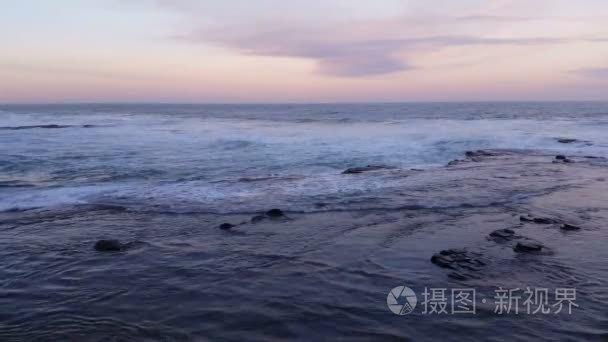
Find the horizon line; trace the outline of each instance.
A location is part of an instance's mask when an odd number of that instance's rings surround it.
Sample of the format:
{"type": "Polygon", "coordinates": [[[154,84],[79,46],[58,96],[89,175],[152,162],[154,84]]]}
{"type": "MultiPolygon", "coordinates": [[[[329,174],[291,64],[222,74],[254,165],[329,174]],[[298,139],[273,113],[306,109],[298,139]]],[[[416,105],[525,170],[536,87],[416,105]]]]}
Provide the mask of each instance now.
{"type": "Polygon", "coordinates": [[[335,104],[348,105],[377,104],[423,104],[446,103],[578,103],[599,103],[608,102],[608,99],[600,100],[591,100],[568,99],[564,100],[455,100],[432,100],[426,101],[422,100],[418,101],[415,100],[411,101],[331,101],[305,102],[297,101],[291,102],[287,101],[283,102],[279,101],[275,102],[262,101],[258,102],[254,101],[250,102],[206,102],[168,101],[151,102],[147,101],[106,101],[92,102],[86,101],[42,102],[8,102],[4,103],[0,102],[0,106],[26,106],[57,105],[331,105],[335,104]]]}

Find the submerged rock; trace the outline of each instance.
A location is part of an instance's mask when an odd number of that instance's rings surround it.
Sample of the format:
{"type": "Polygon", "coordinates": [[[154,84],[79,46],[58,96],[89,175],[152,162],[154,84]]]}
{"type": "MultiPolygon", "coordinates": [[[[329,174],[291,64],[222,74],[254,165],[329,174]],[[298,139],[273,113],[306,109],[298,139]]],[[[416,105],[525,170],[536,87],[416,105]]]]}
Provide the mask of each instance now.
{"type": "Polygon", "coordinates": [[[561,223],[561,221],[557,219],[547,218],[537,217],[533,217],[529,215],[524,215],[520,216],[520,221],[525,222],[532,222],[538,224],[556,224],[561,223]]]}
{"type": "Polygon", "coordinates": [[[556,219],[548,218],[534,218],[533,221],[534,223],[541,224],[556,224],[560,223],[560,221],[556,219]]]}
{"type": "Polygon", "coordinates": [[[252,217],[250,221],[252,223],[257,223],[262,221],[266,219],[277,219],[282,218],[288,220],[290,219],[286,217],[284,212],[280,209],[275,208],[269,210],[262,214],[252,217]]]}
{"type": "Polygon", "coordinates": [[[542,244],[530,241],[521,241],[523,242],[518,242],[516,246],[514,247],[514,251],[519,252],[540,252],[543,248],[544,247],[542,244]]]}
{"type": "Polygon", "coordinates": [[[496,239],[510,240],[516,237],[515,233],[513,230],[509,229],[500,229],[492,232],[489,235],[491,238],[496,239]]]}
{"type": "Polygon", "coordinates": [[[431,262],[437,266],[447,269],[452,270],[452,272],[448,274],[448,277],[459,280],[464,280],[472,278],[479,278],[478,272],[482,270],[482,267],[486,265],[486,262],[482,261],[480,253],[472,252],[465,249],[447,249],[434,254],[431,258],[431,262]]]}
{"type": "Polygon", "coordinates": [[[572,231],[578,230],[582,229],[578,226],[573,225],[565,223],[561,225],[560,229],[568,231],[572,231]]]}
{"type": "Polygon", "coordinates": [[[578,141],[578,139],[568,138],[559,138],[556,140],[560,143],[564,143],[564,144],[576,142],[578,141]]]}
{"type": "Polygon", "coordinates": [[[262,221],[267,217],[263,215],[257,215],[253,217],[252,217],[250,221],[252,223],[257,223],[262,221]]]}
{"type": "Polygon", "coordinates": [[[453,264],[455,260],[451,257],[440,254],[434,254],[431,258],[431,262],[436,265],[445,268],[455,268],[451,265],[453,264]]]}
{"type": "Polygon", "coordinates": [[[447,249],[435,254],[431,257],[431,262],[439,267],[459,270],[462,274],[466,271],[479,271],[479,266],[484,266],[486,263],[478,258],[481,254],[468,251],[464,249],[447,249]]]}
{"type": "Polygon", "coordinates": [[[357,167],[349,168],[342,172],[342,174],[356,174],[365,172],[369,171],[373,171],[385,169],[393,169],[394,167],[387,166],[383,165],[368,165],[364,167],[357,167]]]}
{"type": "Polygon", "coordinates": [[[223,223],[221,224],[220,224],[219,228],[223,230],[228,230],[236,226],[230,223],[223,223]]]}
{"type": "Polygon", "coordinates": [[[280,209],[278,209],[274,208],[276,209],[271,209],[266,212],[265,215],[269,217],[280,217],[284,216],[284,212],[280,209]]]}
{"type": "Polygon", "coordinates": [[[101,252],[110,252],[123,251],[145,245],[147,243],[140,241],[133,241],[125,243],[121,243],[119,240],[113,239],[103,239],[96,242],[94,246],[94,249],[101,252]]]}
{"type": "Polygon", "coordinates": [[[95,250],[100,251],[120,251],[124,250],[125,247],[120,241],[112,239],[110,240],[100,240],[95,243],[94,248],[95,250]]]}
{"type": "Polygon", "coordinates": [[[468,252],[464,249],[459,249],[456,248],[452,249],[444,250],[440,251],[441,256],[442,255],[448,256],[453,255],[463,255],[467,253],[468,252]]]}
{"type": "Polygon", "coordinates": [[[564,156],[558,155],[560,156],[556,156],[556,158],[551,162],[554,163],[574,163],[575,161],[564,156]],[[564,157],[562,158],[557,158],[559,157],[564,157]]]}
{"type": "Polygon", "coordinates": [[[566,158],[566,156],[562,155],[559,155],[555,156],[555,159],[558,160],[565,160],[566,158]]]}
{"type": "Polygon", "coordinates": [[[533,218],[531,216],[527,215],[521,215],[520,217],[520,221],[525,222],[532,222],[533,220],[533,218]]]}
{"type": "Polygon", "coordinates": [[[56,129],[72,127],[71,125],[67,125],[49,124],[45,124],[43,125],[36,125],[16,126],[10,126],[0,127],[0,129],[16,130],[33,129],[39,128],[44,129],[56,129]]]}
{"type": "Polygon", "coordinates": [[[466,157],[472,158],[473,157],[491,156],[495,156],[496,154],[482,150],[479,150],[475,151],[466,151],[465,153],[466,157]]]}

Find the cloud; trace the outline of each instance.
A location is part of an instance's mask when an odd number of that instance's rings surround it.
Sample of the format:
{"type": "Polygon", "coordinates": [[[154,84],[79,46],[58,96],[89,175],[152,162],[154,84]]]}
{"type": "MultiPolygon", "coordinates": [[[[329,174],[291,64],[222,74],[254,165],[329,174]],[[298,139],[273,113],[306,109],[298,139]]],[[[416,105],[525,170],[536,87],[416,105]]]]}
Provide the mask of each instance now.
{"type": "Polygon", "coordinates": [[[508,45],[527,46],[564,43],[566,39],[546,37],[516,38],[485,38],[469,36],[437,36],[395,39],[342,39],[328,35],[324,37],[297,33],[275,32],[255,33],[251,34],[236,32],[232,32],[230,37],[224,32],[219,35],[207,32],[183,36],[186,40],[205,42],[212,42],[223,47],[251,55],[302,58],[315,60],[318,66],[317,71],[323,75],[345,77],[357,77],[381,75],[411,70],[416,68],[407,62],[407,56],[413,52],[423,50],[435,50],[451,46],[500,45],[508,45]]]}
{"type": "MultiPolygon", "coordinates": [[[[463,10],[459,7],[458,15],[441,15],[411,12],[370,18],[354,18],[343,12],[331,13],[330,9],[340,8],[329,6],[341,2],[314,2],[306,1],[290,2],[263,0],[259,6],[253,6],[247,1],[232,1],[231,6],[205,1],[183,0],[179,1],[155,0],[157,5],[177,12],[189,19],[192,31],[179,34],[179,39],[193,43],[210,44],[248,55],[301,58],[315,61],[319,74],[336,77],[366,77],[383,75],[416,69],[416,65],[411,62],[419,54],[456,46],[539,46],[553,44],[564,44],[575,41],[599,43],[608,41],[601,37],[588,38],[583,32],[549,35],[527,36],[521,32],[548,32],[541,29],[549,23],[554,24],[561,22],[583,20],[577,17],[553,17],[506,15],[497,10],[484,10],[480,7],[472,10],[463,10]],[[285,14],[269,16],[267,10],[277,11],[285,14]],[[519,25],[527,25],[525,31],[519,25]],[[241,10],[238,14],[234,8],[241,10]]],[[[498,1],[497,8],[510,3],[498,1]]],[[[442,12],[448,13],[449,8],[442,12]]]]}

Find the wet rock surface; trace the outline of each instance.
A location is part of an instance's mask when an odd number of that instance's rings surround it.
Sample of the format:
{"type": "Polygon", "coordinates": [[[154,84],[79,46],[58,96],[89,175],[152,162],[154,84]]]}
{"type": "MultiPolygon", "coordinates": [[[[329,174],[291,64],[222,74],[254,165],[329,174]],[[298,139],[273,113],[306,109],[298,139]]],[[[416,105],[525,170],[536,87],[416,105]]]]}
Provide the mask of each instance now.
{"type": "Polygon", "coordinates": [[[342,172],[342,174],[357,174],[372,171],[384,170],[389,169],[394,169],[394,167],[383,165],[366,165],[368,166],[360,167],[355,167],[349,168],[342,172]]]}
{"type": "Polygon", "coordinates": [[[126,251],[126,250],[142,246],[146,244],[140,241],[134,241],[123,243],[118,240],[114,239],[103,239],[98,241],[94,245],[94,250],[101,252],[115,252],[126,251]]]}
{"type": "Polygon", "coordinates": [[[452,166],[461,164],[466,163],[479,163],[492,158],[488,157],[499,157],[505,154],[505,151],[501,151],[475,150],[477,151],[465,151],[465,159],[456,159],[449,162],[446,166],[452,166]]]}
{"type": "Polygon", "coordinates": [[[528,215],[521,215],[520,217],[520,221],[525,222],[529,222],[539,224],[557,224],[561,223],[561,220],[553,218],[543,217],[535,217],[528,215]]]}
{"type": "Polygon", "coordinates": [[[556,156],[556,158],[551,162],[555,164],[564,163],[573,163],[576,161],[568,158],[564,156],[556,156]],[[562,157],[564,158],[561,158],[562,157]]]}
{"type": "Polygon", "coordinates": [[[489,235],[490,238],[497,241],[509,241],[520,237],[520,236],[516,234],[514,230],[506,228],[505,229],[501,229],[493,231],[489,235]]]}
{"type": "Polygon", "coordinates": [[[478,150],[476,151],[467,151],[465,152],[465,156],[470,158],[475,157],[486,157],[495,156],[499,154],[483,150],[478,150]]]}
{"type": "Polygon", "coordinates": [[[453,270],[449,275],[451,277],[456,279],[463,280],[474,277],[476,277],[475,273],[480,271],[482,267],[486,265],[486,263],[482,258],[482,254],[477,252],[473,252],[466,249],[447,249],[433,255],[430,260],[434,264],[442,268],[453,270]]]}
{"type": "Polygon", "coordinates": [[[284,212],[280,209],[278,209],[274,208],[276,209],[271,209],[266,212],[265,215],[269,217],[282,217],[284,216],[284,212]]]}
{"type": "Polygon", "coordinates": [[[284,221],[289,219],[285,214],[283,210],[275,208],[268,210],[262,214],[253,216],[250,220],[251,223],[258,223],[264,221],[268,219],[271,220],[275,220],[279,219],[284,221]]]}
{"type": "Polygon", "coordinates": [[[537,242],[527,241],[520,241],[522,242],[518,242],[514,248],[514,251],[519,252],[541,252],[544,247],[543,245],[537,242]]]}
{"type": "Polygon", "coordinates": [[[567,231],[576,231],[581,229],[581,227],[574,225],[565,223],[560,226],[560,229],[567,231]]]}
{"type": "Polygon", "coordinates": [[[593,144],[592,142],[587,140],[583,140],[572,138],[556,138],[556,141],[563,144],[571,144],[576,143],[577,145],[584,146],[592,146],[593,144]]]}
{"type": "Polygon", "coordinates": [[[75,127],[90,128],[98,127],[96,126],[91,124],[87,124],[79,126],[71,125],[48,124],[44,124],[42,125],[35,125],[13,126],[6,126],[0,127],[0,130],[16,130],[39,129],[58,129],[75,127]]]}
{"type": "Polygon", "coordinates": [[[570,138],[556,138],[557,142],[561,143],[566,144],[577,142],[579,141],[578,139],[570,138]]]}
{"type": "Polygon", "coordinates": [[[95,250],[100,251],[120,251],[123,249],[123,245],[120,241],[116,240],[100,240],[95,243],[94,248],[95,250]]]}
{"type": "Polygon", "coordinates": [[[236,226],[236,225],[229,223],[224,223],[220,224],[219,228],[223,230],[228,230],[236,226]]]}

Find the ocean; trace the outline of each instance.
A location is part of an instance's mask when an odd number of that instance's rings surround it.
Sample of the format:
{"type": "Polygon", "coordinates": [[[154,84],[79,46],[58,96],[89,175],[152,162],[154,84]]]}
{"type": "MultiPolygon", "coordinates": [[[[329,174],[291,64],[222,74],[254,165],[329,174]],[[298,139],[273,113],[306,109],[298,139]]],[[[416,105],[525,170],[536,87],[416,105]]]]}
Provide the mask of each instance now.
{"type": "Polygon", "coordinates": [[[473,103],[337,104],[124,104],[0,105],[0,280],[0,340],[269,340],[376,339],[445,340],[554,340],[604,340],[608,338],[606,244],[608,194],[587,183],[608,174],[602,163],[608,155],[608,102],[481,102],[473,103]],[[450,278],[428,260],[436,251],[454,247],[474,248],[487,242],[487,229],[513,228],[523,207],[562,218],[575,217],[590,225],[568,245],[547,229],[535,231],[555,252],[539,256],[534,263],[519,260],[510,247],[482,249],[496,273],[472,280],[450,278]],[[420,294],[425,287],[473,287],[488,295],[497,287],[520,287],[525,284],[537,287],[580,287],[579,306],[572,315],[495,315],[488,305],[476,315],[426,315],[420,312],[420,294]],[[494,165],[492,169],[445,168],[450,161],[465,158],[466,150],[508,151],[531,159],[516,172],[519,178],[536,172],[537,180],[510,179],[512,164],[494,165]],[[387,293],[401,284],[419,292],[418,307],[411,315],[394,315],[387,306],[387,293]],[[117,253],[103,253],[92,249],[98,239],[138,241],[142,246],[117,253]],[[582,168],[589,156],[591,172],[549,163],[540,170],[535,158],[562,154],[578,161],[574,167],[582,168]],[[559,190],[570,196],[554,213],[536,203],[559,190]],[[276,222],[266,217],[258,226],[249,219],[275,207],[285,211],[285,218],[276,222]],[[377,166],[381,170],[343,175],[347,168],[377,166]],[[571,191],[582,187],[597,190],[592,200],[571,191]],[[531,268],[513,277],[513,259],[531,268]],[[238,226],[225,232],[217,226],[226,220],[238,226]],[[575,201],[589,208],[569,210],[575,201]]]}

